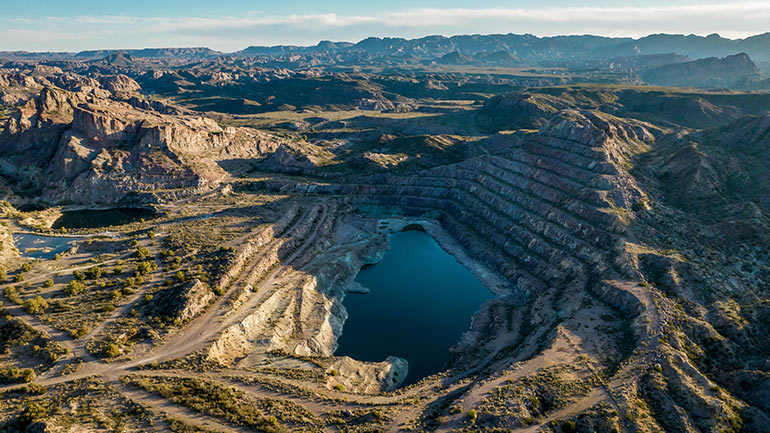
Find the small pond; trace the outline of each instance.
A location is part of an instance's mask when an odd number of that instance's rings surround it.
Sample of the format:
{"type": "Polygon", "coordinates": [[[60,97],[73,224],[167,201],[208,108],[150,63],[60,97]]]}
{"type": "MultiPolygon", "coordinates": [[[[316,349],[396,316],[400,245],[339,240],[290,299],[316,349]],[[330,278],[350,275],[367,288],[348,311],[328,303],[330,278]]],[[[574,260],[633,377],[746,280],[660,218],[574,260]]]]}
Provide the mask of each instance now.
{"type": "Polygon", "coordinates": [[[21,233],[15,233],[13,237],[15,245],[23,257],[46,259],[53,259],[56,254],[60,254],[70,249],[76,241],[83,240],[82,238],[58,236],[49,236],[21,233]]]}
{"type": "Polygon", "coordinates": [[[341,335],[335,355],[346,355],[358,360],[380,362],[390,355],[400,356],[409,362],[409,372],[404,385],[414,383],[426,376],[441,371],[450,357],[449,348],[458,342],[462,334],[470,328],[472,315],[493,295],[471,272],[440,247],[430,235],[420,230],[410,230],[390,235],[390,248],[378,264],[364,267],[356,277],[356,281],[371,291],[366,294],[348,293],[343,302],[349,314],[341,335]]]}
{"type": "Polygon", "coordinates": [[[92,210],[87,209],[83,210],[64,211],[61,216],[53,223],[52,228],[56,229],[63,228],[98,228],[122,225],[143,220],[148,220],[158,216],[153,210],[142,208],[112,208],[114,209],[92,210]]]}

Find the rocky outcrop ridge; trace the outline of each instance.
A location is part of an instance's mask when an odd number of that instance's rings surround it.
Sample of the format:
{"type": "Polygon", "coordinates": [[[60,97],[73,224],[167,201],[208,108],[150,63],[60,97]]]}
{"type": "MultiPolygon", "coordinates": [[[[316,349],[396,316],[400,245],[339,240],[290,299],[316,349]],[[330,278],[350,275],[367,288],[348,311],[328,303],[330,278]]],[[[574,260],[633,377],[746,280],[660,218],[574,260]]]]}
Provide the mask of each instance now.
{"type": "Polygon", "coordinates": [[[197,279],[184,286],[182,290],[183,298],[182,307],[176,317],[184,323],[194,318],[208,307],[215,298],[213,291],[206,285],[197,279]]]}
{"type": "Polygon", "coordinates": [[[153,104],[143,104],[138,99],[128,99],[134,104],[48,87],[41,92],[40,96],[23,107],[9,121],[0,141],[0,157],[6,158],[22,171],[27,167],[33,167],[36,182],[43,188],[48,199],[93,202],[116,202],[131,192],[179,188],[212,188],[228,175],[217,163],[222,160],[264,157],[274,151],[282,141],[255,130],[243,128],[222,128],[211,119],[177,114],[163,114],[153,110],[153,104]]]}
{"type": "Polygon", "coordinates": [[[752,82],[759,82],[763,77],[756,65],[747,54],[741,53],[720,58],[712,57],[688,62],[665,65],[642,72],[642,77],[645,82],[652,84],[671,86],[713,87],[728,88],[752,88],[752,82]]]}
{"type": "Polygon", "coordinates": [[[626,170],[629,158],[654,140],[659,133],[653,126],[593,112],[563,111],[545,124],[537,134],[531,134],[519,144],[499,154],[469,159],[461,163],[433,168],[411,176],[377,175],[359,179],[358,184],[320,185],[272,185],[281,190],[324,191],[347,196],[352,201],[399,207],[414,212],[439,211],[439,221],[476,259],[488,264],[510,280],[524,293],[538,292],[550,286],[563,284],[579,275],[601,273],[615,269],[613,251],[621,251],[620,236],[627,224],[625,217],[645,197],[626,170]]]}

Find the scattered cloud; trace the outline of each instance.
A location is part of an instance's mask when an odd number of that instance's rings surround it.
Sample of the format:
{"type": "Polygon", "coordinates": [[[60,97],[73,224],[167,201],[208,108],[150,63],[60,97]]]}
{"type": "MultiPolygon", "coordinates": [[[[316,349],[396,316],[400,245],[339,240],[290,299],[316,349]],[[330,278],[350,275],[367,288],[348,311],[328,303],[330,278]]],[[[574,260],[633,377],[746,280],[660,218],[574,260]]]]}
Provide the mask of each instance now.
{"type": "Polygon", "coordinates": [[[530,9],[520,8],[421,8],[368,15],[314,14],[268,15],[255,11],[236,16],[171,17],[94,16],[21,18],[0,18],[0,50],[75,50],[105,48],[133,48],[167,46],[206,46],[225,51],[232,51],[251,45],[292,44],[313,44],[323,39],[356,41],[371,36],[419,37],[428,34],[531,33],[543,36],[563,34],[590,34],[637,37],[653,33],[690,33],[701,34],[718,33],[728,37],[742,37],[770,30],[770,2],[749,1],[694,5],[605,7],[573,7],[530,9]]]}

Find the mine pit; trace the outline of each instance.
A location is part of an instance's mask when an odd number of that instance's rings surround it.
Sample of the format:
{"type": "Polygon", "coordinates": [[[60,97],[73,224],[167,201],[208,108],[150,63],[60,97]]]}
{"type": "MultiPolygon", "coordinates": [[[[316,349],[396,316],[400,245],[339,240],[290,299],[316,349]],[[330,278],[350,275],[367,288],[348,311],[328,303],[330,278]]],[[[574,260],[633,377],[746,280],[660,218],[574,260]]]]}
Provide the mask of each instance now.
{"type": "Polygon", "coordinates": [[[89,228],[98,228],[123,225],[134,222],[139,222],[143,220],[148,220],[156,217],[157,213],[151,209],[143,208],[113,208],[111,209],[85,209],[79,210],[63,211],[61,216],[54,222],[52,228],[57,229],[64,228],[68,229],[89,228]]]}
{"type": "Polygon", "coordinates": [[[381,362],[389,356],[401,357],[408,362],[409,372],[403,384],[407,385],[418,382],[422,378],[441,371],[450,358],[450,349],[470,327],[471,317],[485,301],[494,296],[473,273],[440,247],[438,243],[420,227],[407,226],[406,230],[389,235],[390,248],[379,262],[362,268],[354,281],[369,290],[366,294],[354,292],[348,293],[343,302],[348,312],[348,318],[344,325],[335,355],[348,356],[361,361],[381,362]]]}

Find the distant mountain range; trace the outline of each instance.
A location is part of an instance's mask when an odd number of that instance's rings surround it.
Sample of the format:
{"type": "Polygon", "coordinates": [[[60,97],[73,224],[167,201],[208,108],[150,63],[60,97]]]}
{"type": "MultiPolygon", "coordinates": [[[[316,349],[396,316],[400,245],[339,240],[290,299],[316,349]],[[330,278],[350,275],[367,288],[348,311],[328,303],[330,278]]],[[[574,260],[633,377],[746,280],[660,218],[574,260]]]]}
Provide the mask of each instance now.
{"type": "Polygon", "coordinates": [[[761,66],[770,63],[770,32],[742,39],[730,39],[714,34],[708,36],[657,34],[636,39],[630,38],[614,38],[588,35],[572,36],[539,37],[529,34],[462,35],[449,37],[439,36],[429,36],[416,39],[392,38],[368,38],[356,43],[323,41],[314,46],[253,46],[231,53],[225,53],[201,47],[193,48],[152,48],[132,50],[96,50],[73,53],[34,53],[18,51],[0,52],[0,58],[11,60],[36,59],[87,61],[106,58],[117,53],[124,53],[134,58],[175,59],[208,59],[227,56],[246,57],[301,55],[310,56],[331,56],[337,61],[398,57],[415,61],[437,60],[451,54],[446,60],[464,63],[474,57],[488,57],[492,60],[505,63],[546,64],[568,63],[577,60],[600,60],[643,55],[670,54],[674,53],[693,59],[712,57],[723,57],[739,53],[746,53],[761,66]]]}
{"type": "Polygon", "coordinates": [[[711,57],[688,62],[672,63],[648,69],[640,74],[645,83],[668,86],[684,86],[732,88],[750,89],[755,88],[768,88],[769,82],[764,80],[764,76],[747,54],[741,53],[721,58],[711,57]]]}

